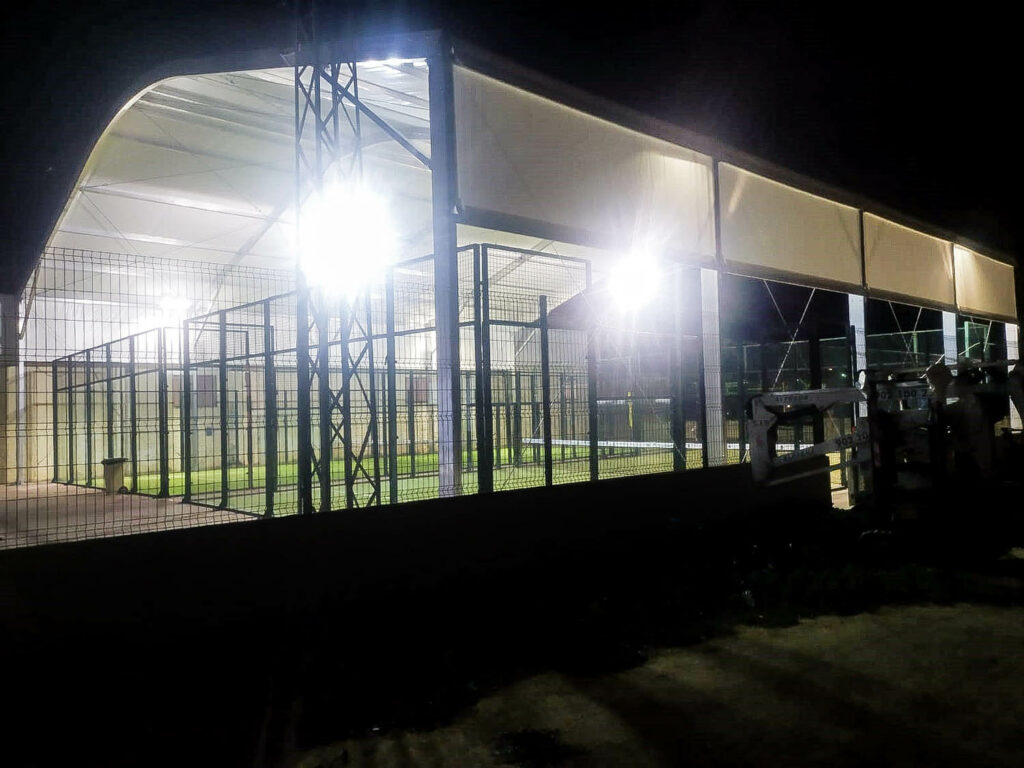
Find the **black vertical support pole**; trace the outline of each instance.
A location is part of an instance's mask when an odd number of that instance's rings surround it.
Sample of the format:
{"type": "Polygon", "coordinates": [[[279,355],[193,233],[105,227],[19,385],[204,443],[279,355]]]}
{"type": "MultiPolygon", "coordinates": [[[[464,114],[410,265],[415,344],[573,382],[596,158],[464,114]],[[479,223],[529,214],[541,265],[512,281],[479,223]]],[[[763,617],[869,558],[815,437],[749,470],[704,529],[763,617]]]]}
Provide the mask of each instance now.
{"type": "Polygon", "coordinates": [[[297,475],[298,515],[311,514],[313,510],[312,494],[313,464],[312,459],[311,390],[309,340],[309,290],[301,269],[297,269],[296,307],[297,321],[296,354],[297,391],[296,395],[297,455],[297,475]]]}
{"type": "Polygon", "coordinates": [[[131,492],[137,492],[138,486],[138,440],[137,407],[136,353],[136,336],[129,336],[129,362],[128,367],[129,389],[129,449],[131,484],[131,492]]]}
{"type": "Polygon", "coordinates": [[[703,285],[701,285],[701,307],[699,327],[699,334],[700,342],[698,346],[699,371],[698,380],[698,388],[699,406],[698,421],[700,425],[701,439],[701,460],[703,469],[709,467],[709,450],[706,391],[705,358],[704,348],[703,285]]]}
{"type": "Polygon", "coordinates": [[[184,477],[184,484],[183,503],[191,502],[192,490],[192,418],[191,395],[190,336],[189,322],[185,320],[182,327],[181,350],[183,371],[182,378],[181,410],[182,430],[184,437],[182,448],[182,462],[184,477]]]}
{"type": "Polygon", "coordinates": [[[244,332],[244,351],[245,357],[244,378],[246,421],[246,449],[247,471],[247,488],[252,489],[254,485],[254,467],[253,412],[251,369],[251,357],[250,329],[246,328],[244,332]]]}
{"type": "Polygon", "coordinates": [[[746,381],[746,362],[745,347],[741,339],[738,345],[739,358],[738,365],[738,425],[739,445],[738,460],[740,464],[745,461],[747,448],[747,430],[746,407],[747,396],[746,381]]]}
{"type": "MultiPolygon", "coordinates": [[[[536,375],[531,373],[529,377],[530,391],[530,413],[531,419],[530,430],[531,436],[535,438],[538,433],[542,431],[542,424],[541,405],[538,401],[538,390],[537,386],[536,375]]],[[[541,447],[533,442],[532,453],[532,461],[535,463],[540,463],[542,458],[541,453],[541,447]]],[[[520,442],[523,437],[520,434],[520,442]]]]}
{"type": "MultiPolygon", "coordinates": [[[[506,449],[507,464],[518,466],[519,460],[515,434],[521,430],[514,430],[513,422],[517,419],[519,414],[518,395],[513,403],[512,373],[506,370],[503,375],[505,407],[506,449]]],[[[518,372],[515,372],[516,379],[518,383],[518,372]]]]}
{"type": "Polygon", "coordinates": [[[399,499],[397,432],[397,389],[395,317],[394,270],[389,268],[386,274],[386,375],[387,397],[387,440],[389,460],[389,502],[396,505],[399,499]]]}
{"type": "Polygon", "coordinates": [[[415,385],[414,381],[415,375],[411,371],[407,376],[407,419],[408,449],[411,478],[416,476],[416,438],[415,415],[415,385]]]}
{"type": "Polygon", "coordinates": [[[544,468],[545,486],[553,486],[552,439],[549,341],[547,307],[547,297],[542,294],[539,298],[539,320],[541,363],[542,417],[544,449],[544,468]]]}
{"type": "Polygon", "coordinates": [[[168,402],[167,355],[165,334],[167,330],[160,327],[157,331],[158,347],[158,429],[159,487],[158,496],[162,498],[169,496],[168,402]]]}
{"type": "MultiPolygon", "coordinates": [[[[319,449],[316,462],[319,490],[319,511],[323,513],[332,509],[333,420],[334,416],[333,397],[330,381],[329,315],[326,308],[326,297],[319,296],[314,310],[317,330],[317,345],[316,358],[318,410],[318,441],[319,449]]],[[[341,301],[342,316],[340,324],[341,336],[339,345],[341,365],[342,409],[341,413],[347,506],[352,507],[351,501],[348,497],[351,472],[351,453],[350,448],[351,426],[350,419],[351,389],[348,361],[349,326],[353,310],[346,299],[341,301]]]]}
{"type": "MultiPolygon", "coordinates": [[[[351,410],[352,382],[356,374],[351,365],[349,350],[355,307],[344,298],[341,303],[340,341],[341,379],[341,426],[343,457],[343,470],[346,508],[350,509],[356,506],[354,490],[355,477],[354,470],[354,453],[352,447],[351,410]]],[[[330,416],[330,387],[321,386],[321,419],[320,426],[321,448],[321,511],[330,511],[330,491],[331,433],[333,428],[330,416]]],[[[329,370],[326,365],[328,346],[327,336],[325,331],[320,342],[325,361],[320,364],[321,372],[329,370]]],[[[322,327],[326,329],[326,322],[322,327]]]]}
{"type": "Polygon", "coordinates": [[[112,353],[111,346],[108,342],[105,346],[106,390],[106,458],[114,458],[114,423],[113,374],[112,353]]]}
{"type": "MultiPolygon", "coordinates": [[[[856,329],[852,324],[847,326],[847,347],[848,351],[846,377],[848,387],[856,387],[856,329]]],[[[843,467],[841,476],[844,487],[850,488],[854,468],[848,465],[843,467]]],[[[844,427],[843,432],[851,431],[856,423],[857,413],[857,405],[851,403],[848,407],[850,416],[850,421],[848,428],[844,427]]],[[[844,463],[848,460],[853,458],[854,449],[844,449],[840,454],[841,458],[844,463]]]]}
{"type": "Polygon", "coordinates": [[[91,487],[94,482],[93,463],[93,435],[92,390],[91,382],[92,374],[92,368],[91,351],[86,350],[85,355],[85,386],[86,436],[86,485],[91,487]]]}
{"type": "Polygon", "coordinates": [[[51,368],[52,390],[52,443],[53,471],[52,482],[56,483],[58,481],[59,471],[59,411],[58,401],[59,397],[58,378],[58,369],[57,362],[53,361],[51,368]]]}
{"type": "Polygon", "coordinates": [[[566,446],[565,444],[568,432],[566,404],[566,378],[564,373],[560,373],[558,378],[559,386],[559,412],[560,448],[560,459],[563,463],[566,458],[566,446]]]}
{"type": "MultiPolygon", "coordinates": [[[[522,441],[523,437],[522,422],[522,389],[521,374],[518,370],[514,372],[513,383],[514,410],[512,414],[512,433],[509,437],[509,444],[510,448],[514,447],[510,461],[514,461],[516,466],[520,465],[523,459],[524,449],[522,441]]],[[[531,400],[533,399],[531,389],[531,400]]]]}
{"type": "Polygon", "coordinates": [[[464,414],[465,430],[464,452],[465,456],[464,470],[468,468],[471,472],[474,468],[474,454],[473,428],[476,418],[475,413],[478,409],[476,396],[476,388],[470,371],[465,371],[462,393],[474,392],[474,398],[471,406],[467,399],[464,394],[465,407],[466,409],[464,414]],[[471,407],[473,412],[471,417],[471,407]]]}
{"type": "MultiPolygon", "coordinates": [[[[808,353],[810,372],[810,388],[814,390],[821,389],[823,385],[823,374],[821,356],[821,345],[819,335],[816,328],[809,341],[808,353]]],[[[812,418],[812,439],[815,444],[824,442],[825,438],[824,431],[824,413],[816,412],[812,418]]]]}
{"type": "Polygon", "coordinates": [[[588,452],[590,481],[595,481],[599,479],[598,397],[597,374],[597,357],[598,353],[597,322],[594,309],[591,309],[591,315],[587,346],[587,386],[588,420],[588,452]]]}
{"type": "Polygon", "coordinates": [[[577,435],[576,391],[578,385],[576,372],[569,375],[569,427],[570,455],[572,460],[577,459],[578,452],[576,443],[577,435]]]}
{"type": "Polygon", "coordinates": [[[75,431],[74,408],[74,381],[72,359],[70,356],[67,361],[67,409],[68,431],[68,484],[74,484],[76,476],[74,460],[75,456],[75,431]]]}
{"type": "Polygon", "coordinates": [[[428,58],[428,86],[430,109],[431,178],[433,219],[435,328],[437,371],[437,418],[439,493],[440,497],[457,496],[461,489],[461,415],[457,239],[454,213],[458,204],[457,193],[454,123],[454,69],[451,43],[443,35],[438,43],[438,51],[428,58]]]}
{"type": "Polygon", "coordinates": [[[768,381],[767,350],[767,345],[765,341],[762,341],[759,346],[760,356],[759,354],[760,366],[761,394],[771,391],[771,386],[768,381]]]}
{"type": "Polygon", "coordinates": [[[373,312],[370,296],[368,292],[364,298],[366,313],[365,335],[366,339],[366,355],[367,377],[369,390],[368,394],[370,442],[370,448],[372,455],[373,489],[372,493],[375,498],[368,499],[368,504],[375,502],[378,507],[382,504],[382,496],[380,488],[380,461],[379,428],[373,329],[373,312]]]}
{"type": "MultiPolygon", "coordinates": [[[[493,470],[496,457],[500,464],[500,453],[495,446],[495,421],[493,409],[493,394],[489,292],[489,271],[488,248],[484,245],[480,250],[480,278],[481,286],[480,301],[481,317],[480,321],[482,365],[483,379],[482,383],[483,427],[484,431],[481,435],[483,450],[487,464],[485,469],[487,488],[493,491],[493,470]]],[[[500,428],[497,433],[500,437],[500,428]]]]}
{"type": "Polygon", "coordinates": [[[264,442],[265,486],[265,506],[264,513],[266,517],[273,517],[278,479],[278,433],[279,421],[277,403],[277,392],[276,371],[274,355],[275,341],[271,319],[271,304],[269,300],[263,302],[264,362],[264,395],[265,411],[264,442]]]}
{"type": "Polygon", "coordinates": [[[229,488],[228,446],[227,379],[227,334],[226,313],[223,309],[219,314],[219,358],[218,365],[219,387],[220,447],[220,508],[228,507],[229,488]]]}
{"type": "Polygon", "coordinates": [[[671,410],[670,419],[670,427],[673,446],[673,471],[682,471],[686,469],[686,444],[684,399],[685,395],[683,354],[685,329],[684,320],[685,305],[683,287],[685,273],[682,268],[678,268],[673,277],[673,332],[669,357],[671,410]]]}
{"type": "Polygon", "coordinates": [[[487,318],[488,305],[487,296],[487,247],[474,246],[474,312],[476,343],[474,349],[476,357],[476,405],[478,493],[489,493],[493,491],[493,476],[494,454],[492,441],[493,427],[491,400],[489,325],[487,318]]]}

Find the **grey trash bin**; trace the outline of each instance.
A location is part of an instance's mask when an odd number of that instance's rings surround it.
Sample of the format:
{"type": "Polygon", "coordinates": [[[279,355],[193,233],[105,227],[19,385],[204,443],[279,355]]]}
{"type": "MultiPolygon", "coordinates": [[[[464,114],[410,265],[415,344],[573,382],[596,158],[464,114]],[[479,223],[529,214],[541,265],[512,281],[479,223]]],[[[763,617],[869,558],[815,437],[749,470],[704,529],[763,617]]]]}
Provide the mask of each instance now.
{"type": "Polygon", "coordinates": [[[126,492],[127,488],[124,484],[124,466],[128,459],[122,458],[107,458],[102,460],[104,479],[104,491],[111,494],[115,493],[126,492]]]}

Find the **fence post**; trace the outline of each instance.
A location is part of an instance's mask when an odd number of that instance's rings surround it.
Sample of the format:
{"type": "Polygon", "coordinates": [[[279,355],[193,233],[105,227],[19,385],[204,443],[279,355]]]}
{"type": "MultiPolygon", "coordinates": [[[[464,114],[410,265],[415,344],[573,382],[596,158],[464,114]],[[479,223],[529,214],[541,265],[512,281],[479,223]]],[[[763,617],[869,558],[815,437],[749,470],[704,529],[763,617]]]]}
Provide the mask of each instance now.
{"type": "Polygon", "coordinates": [[[181,416],[184,439],[182,446],[182,461],[184,476],[184,482],[183,503],[191,502],[192,490],[192,459],[191,455],[192,441],[191,377],[190,364],[190,337],[189,320],[184,320],[182,326],[182,337],[181,341],[183,374],[182,383],[181,416]]]}
{"type": "MultiPolygon", "coordinates": [[[[58,399],[59,395],[57,362],[53,361],[51,368],[52,390],[52,431],[53,473],[52,482],[58,482],[59,468],[59,414],[58,399]]],[[[1,375],[6,376],[6,371],[3,371],[1,375]]],[[[2,406],[6,408],[6,402],[2,406]]]]}
{"type": "Polygon", "coordinates": [[[135,335],[129,337],[129,447],[131,482],[131,490],[134,494],[138,489],[137,477],[138,467],[137,442],[137,402],[136,363],[136,352],[135,335]]]}
{"type": "Polygon", "coordinates": [[[746,366],[745,347],[741,339],[737,347],[739,356],[738,367],[738,396],[739,400],[738,419],[738,431],[739,441],[738,462],[743,463],[745,459],[747,446],[746,396],[746,366]]]}
{"type": "Polygon", "coordinates": [[[408,450],[410,469],[410,476],[416,478],[416,440],[415,417],[415,394],[414,373],[410,371],[407,376],[407,420],[408,450]]]}
{"type": "MultiPolygon", "coordinates": [[[[332,506],[332,489],[331,485],[333,452],[333,426],[334,410],[332,406],[333,395],[330,383],[330,353],[329,320],[326,295],[321,292],[315,306],[317,335],[316,368],[317,374],[318,430],[319,454],[312,465],[317,471],[319,490],[319,512],[331,511],[332,506]]],[[[342,389],[342,421],[346,495],[346,506],[352,506],[348,496],[350,465],[349,453],[350,425],[350,384],[347,365],[349,336],[348,329],[349,318],[344,315],[347,302],[342,300],[342,306],[340,351],[342,367],[341,385],[342,389]]]]}
{"type": "Polygon", "coordinates": [[[682,471],[686,469],[686,449],[684,362],[684,342],[685,336],[684,317],[685,305],[683,283],[685,276],[684,270],[679,268],[673,276],[673,333],[670,344],[669,366],[670,376],[670,429],[673,446],[673,471],[682,471]]]}
{"type": "Polygon", "coordinates": [[[93,465],[93,430],[92,407],[92,388],[91,384],[92,372],[92,367],[91,350],[85,351],[85,362],[86,422],[86,485],[91,487],[94,482],[93,465]]]}
{"type": "Polygon", "coordinates": [[[161,328],[157,330],[158,336],[158,441],[160,484],[158,496],[162,498],[169,496],[168,411],[168,390],[165,329],[161,328]]]}
{"type": "Polygon", "coordinates": [[[597,330],[598,326],[596,317],[592,316],[589,322],[587,345],[587,396],[588,418],[588,459],[590,480],[596,482],[599,478],[599,446],[598,421],[597,355],[598,349],[597,330]]]}
{"type": "Polygon", "coordinates": [[[389,268],[386,273],[385,293],[386,297],[386,376],[387,398],[387,441],[389,461],[389,503],[396,504],[399,500],[398,457],[397,446],[397,389],[395,318],[394,269],[389,268]]]}
{"type": "Polygon", "coordinates": [[[108,342],[105,346],[106,390],[106,458],[113,458],[114,454],[114,438],[113,419],[114,413],[112,369],[112,353],[111,346],[108,342]]]}
{"type": "Polygon", "coordinates": [[[560,373],[558,381],[559,383],[559,428],[561,441],[560,450],[560,460],[564,462],[566,458],[566,441],[568,430],[567,424],[566,399],[566,378],[564,373],[560,373]]]}
{"type": "Polygon", "coordinates": [[[476,382],[477,452],[478,492],[488,493],[493,491],[494,443],[491,380],[488,265],[487,250],[485,246],[475,250],[474,267],[474,307],[477,342],[475,346],[477,375],[476,382]]]}
{"type": "Polygon", "coordinates": [[[246,415],[246,443],[247,465],[247,488],[252,489],[254,484],[253,473],[254,455],[253,436],[252,400],[251,365],[250,354],[251,356],[250,329],[246,328],[244,332],[244,351],[245,355],[244,380],[246,415]]]}
{"type": "MultiPolygon", "coordinates": [[[[514,410],[512,416],[512,432],[509,438],[509,444],[512,451],[510,461],[514,462],[515,466],[521,466],[523,459],[524,449],[522,440],[523,436],[522,423],[522,392],[521,373],[517,370],[513,374],[514,392],[514,410]]],[[[531,386],[531,400],[533,399],[531,386]]]]}
{"type": "MultiPolygon", "coordinates": [[[[355,308],[351,303],[343,299],[341,305],[340,339],[341,379],[341,422],[345,499],[345,508],[349,509],[356,506],[354,488],[355,478],[353,464],[354,453],[352,449],[351,409],[352,379],[355,375],[350,366],[349,348],[355,308]]],[[[321,381],[320,425],[321,441],[321,511],[330,511],[331,445],[331,416],[330,389],[327,385],[329,374],[329,350],[326,330],[321,334],[320,347],[324,362],[320,364],[324,375],[321,381]]],[[[325,320],[322,328],[328,328],[325,320]]]]}
{"type": "Polygon", "coordinates": [[[275,340],[271,320],[271,311],[270,300],[263,301],[264,361],[264,391],[265,413],[264,439],[265,487],[265,516],[272,517],[274,513],[274,507],[278,478],[277,462],[278,458],[277,441],[279,423],[277,405],[276,371],[274,357],[275,340]]]}
{"type": "Polygon", "coordinates": [[[75,480],[75,466],[74,462],[75,446],[74,394],[74,377],[72,363],[72,356],[67,357],[67,407],[68,433],[68,484],[74,484],[75,480]]]}
{"type": "MultiPolygon", "coordinates": [[[[814,390],[821,389],[823,385],[823,375],[821,357],[821,347],[820,338],[816,328],[809,340],[808,356],[810,371],[810,388],[814,390]]],[[[824,413],[818,412],[812,416],[812,442],[816,444],[825,441],[824,413]]]]}
{"type": "Polygon", "coordinates": [[[506,464],[518,466],[518,454],[516,450],[515,435],[513,428],[513,415],[519,413],[518,405],[513,406],[512,372],[506,370],[503,374],[505,407],[506,464]]]}
{"type": "MultiPolygon", "coordinates": [[[[376,497],[376,503],[379,507],[382,503],[380,487],[380,469],[379,426],[377,404],[376,371],[374,353],[373,320],[373,308],[369,291],[364,298],[366,310],[366,322],[365,326],[367,377],[368,384],[370,447],[372,452],[373,470],[373,493],[376,497]]],[[[359,376],[357,371],[354,376],[359,376]]]]}
{"type": "Polygon", "coordinates": [[[551,404],[550,377],[549,342],[547,306],[547,297],[542,294],[539,298],[541,365],[542,415],[544,450],[544,466],[545,486],[553,485],[551,404]]]}
{"type": "Polygon", "coordinates": [[[220,507],[225,509],[228,505],[229,487],[228,456],[227,370],[227,335],[226,312],[222,309],[219,313],[219,356],[218,367],[219,389],[220,460],[220,476],[221,482],[220,507]]]}
{"type": "Polygon", "coordinates": [[[464,371],[463,392],[474,391],[474,397],[472,405],[474,413],[474,417],[470,419],[470,405],[468,398],[464,399],[464,406],[466,410],[464,421],[465,421],[465,440],[464,444],[465,460],[463,467],[464,470],[475,470],[475,465],[473,451],[474,446],[473,435],[473,428],[476,421],[475,413],[479,410],[475,384],[471,380],[472,374],[468,371],[464,371]]]}

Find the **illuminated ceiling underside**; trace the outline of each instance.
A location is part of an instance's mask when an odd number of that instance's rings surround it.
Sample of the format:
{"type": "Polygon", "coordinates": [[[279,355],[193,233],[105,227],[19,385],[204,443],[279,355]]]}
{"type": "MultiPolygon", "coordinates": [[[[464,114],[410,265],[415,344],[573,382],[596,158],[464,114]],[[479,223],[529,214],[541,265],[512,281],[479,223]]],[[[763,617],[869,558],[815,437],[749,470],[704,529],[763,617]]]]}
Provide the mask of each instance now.
{"type": "MultiPolygon", "coordinates": [[[[148,88],[115,118],[92,153],[49,245],[137,255],[286,269],[294,266],[293,226],[295,205],[294,166],[295,99],[292,68],[174,77],[148,88]]],[[[380,184],[391,200],[401,248],[400,257],[421,255],[430,251],[430,171],[365,117],[361,122],[364,173],[369,181],[380,184]]],[[[358,65],[360,99],[426,155],[430,155],[426,65],[418,62],[369,62],[358,65]]]]}

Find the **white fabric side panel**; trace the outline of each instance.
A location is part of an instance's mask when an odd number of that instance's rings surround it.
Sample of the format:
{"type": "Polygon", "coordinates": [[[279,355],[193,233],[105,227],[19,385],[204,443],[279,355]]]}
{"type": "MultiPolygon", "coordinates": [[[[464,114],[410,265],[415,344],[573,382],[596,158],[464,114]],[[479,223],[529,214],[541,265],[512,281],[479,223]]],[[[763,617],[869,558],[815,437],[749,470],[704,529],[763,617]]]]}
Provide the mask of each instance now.
{"type": "Polygon", "coordinates": [[[724,163],[719,163],[722,250],[725,258],[731,265],[747,266],[766,269],[804,279],[861,285],[861,273],[858,213],[856,209],[826,200],[724,163]]]}
{"type": "Polygon", "coordinates": [[[867,288],[880,290],[916,301],[952,307],[955,302],[952,257],[949,243],[876,216],[864,213],[865,265],[867,288]]]}
{"type": "Polygon", "coordinates": [[[459,197],[466,207],[581,230],[617,248],[651,248],[700,261],[711,261],[715,253],[711,159],[696,152],[632,131],[461,67],[455,67],[455,114],[459,197]]]}
{"type": "Polygon", "coordinates": [[[989,258],[959,246],[954,246],[954,255],[957,305],[961,312],[999,318],[1017,318],[1017,313],[1013,267],[989,258]]]}

